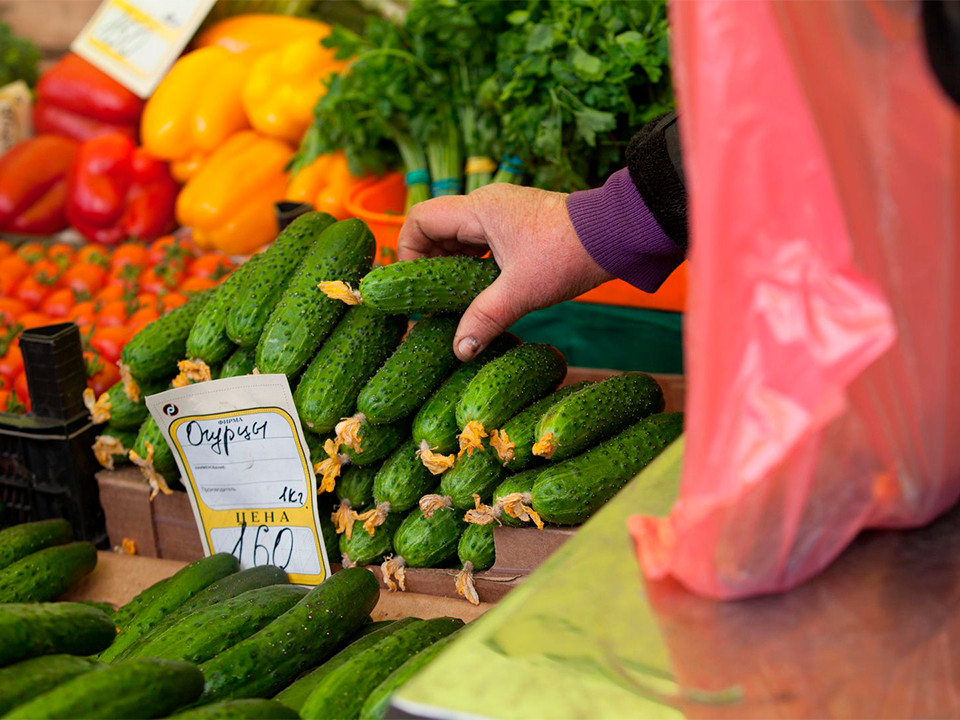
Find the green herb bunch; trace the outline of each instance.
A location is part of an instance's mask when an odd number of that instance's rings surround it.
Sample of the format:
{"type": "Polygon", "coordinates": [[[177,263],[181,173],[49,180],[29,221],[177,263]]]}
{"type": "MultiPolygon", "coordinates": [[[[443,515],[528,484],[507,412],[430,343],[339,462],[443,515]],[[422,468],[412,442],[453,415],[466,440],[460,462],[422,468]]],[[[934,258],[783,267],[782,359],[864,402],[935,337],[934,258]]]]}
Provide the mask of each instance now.
{"type": "Polygon", "coordinates": [[[40,51],[31,41],[14,35],[10,27],[5,23],[0,22],[0,86],[6,85],[17,80],[22,80],[32,88],[36,83],[38,78],[38,64],[40,60],[40,51]]]}

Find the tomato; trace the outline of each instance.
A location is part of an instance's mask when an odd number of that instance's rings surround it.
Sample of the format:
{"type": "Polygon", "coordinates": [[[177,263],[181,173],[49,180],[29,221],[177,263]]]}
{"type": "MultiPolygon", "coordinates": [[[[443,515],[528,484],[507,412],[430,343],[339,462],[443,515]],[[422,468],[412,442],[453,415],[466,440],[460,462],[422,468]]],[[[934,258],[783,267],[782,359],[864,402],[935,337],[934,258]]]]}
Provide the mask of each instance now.
{"type": "Polygon", "coordinates": [[[92,301],[83,301],[75,305],[68,313],[64,319],[71,321],[81,327],[91,326],[95,322],[97,311],[96,304],[92,301]]]}
{"type": "Polygon", "coordinates": [[[20,280],[28,274],[30,270],[30,265],[22,258],[18,255],[10,255],[0,260],[0,295],[6,296],[10,295],[15,287],[19,284],[20,280]]]}
{"type": "Polygon", "coordinates": [[[146,307],[142,307],[131,314],[127,320],[126,325],[135,332],[146,324],[159,318],[159,313],[154,304],[146,307]]]}
{"type": "Polygon", "coordinates": [[[66,243],[61,242],[51,244],[46,251],[46,257],[60,264],[64,263],[68,264],[72,261],[76,254],[74,247],[66,243]]]}
{"type": "Polygon", "coordinates": [[[50,318],[43,314],[38,312],[27,312],[22,314],[18,318],[18,322],[25,330],[43,326],[53,324],[50,318]]]}
{"type": "Polygon", "coordinates": [[[13,293],[13,297],[21,301],[32,310],[36,310],[53,289],[51,286],[42,283],[32,276],[27,276],[21,280],[20,284],[16,288],[13,293]]]}
{"type": "Polygon", "coordinates": [[[29,413],[31,402],[30,404],[29,389],[25,372],[21,372],[14,380],[12,385],[14,393],[19,401],[26,409],[29,413]]]}
{"type": "Polygon", "coordinates": [[[16,321],[17,317],[27,311],[27,306],[20,300],[13,298],[0,298],[0,323],[7,324],[11,324],[16,321]]]}
{"type": "Polygon", "coordinates": [[[127,320],[127,303],[123,300],[112,300],[103,304],[97,316],[96,324],[100,327],[115,327],[124,325],[127,320]]]}
{"type": "Polygon", "coordinates": [[[188,271],[188,275],[195,277],[211,278],[217,280],[229,273],[233,268],[233,263],[225,256],[218,253],[208,253],[198,257],[189,264],[188,271]]]}
{"type": "Polygon", "coordinates": [[[106,362],[114,363],[118,362],[122,348],[132,336],[130,329],[123,327],[96,327],[89,342],[91,348],[97,351],[106,362]]]}
{"type": "Polygon", "coordinates": [[[79,263],[88,263],[98,265],[105,268],[109,265],[109,252],[100,245],[93,244],[89,244],[82,247],[76,254],[76,261],[79,263]]]}
{"type": "Polygon", "coordinates": [[[169,312],[171,310],[184,304],[188,301],[188,298],[179,292],[170,292],[160,298],[160,305],[163,313],[169,312]]]}
{"type": "Polygon", "coordinates": [[[4,240],[0,240],[0,258],[4,258],[14,253],[14,249],[10,243],[4,240]]]}
{"type": "Polygon", "coordinates": [[[55,284],[64,271],[64,267],[49,259],[41,259],[31,265],[31,275],[43,284],[51,285],[55,284]]]}
{"type": "Polygon", "coordinates": [[[11,384],[18,374],[22,372],[24,365],[21,351],[18,345],[12,345],[4,356],[0,360],[0,374],[8,380],[11,384]]]}
{"type": "MultiPolygon", "coordinates": [[[[10,388],[11,384],[10,380],[6,376],[0,375],[0,391],[6,390],[10,388]]],[[[0,402],[0,412],[2,412],[3,405],[0,402]]]]}
{"type": "Polygon", "coordinates": [[[94,296],[94,300],[105,303],[120,300],[124,297],[125,287],[121,284],[108,285],[103,288],[94,296]]]}
{"type": "Polygon", "coordinates": [[[43,244],[38,242],[28,242],[21,245],[17,250],[17,255],[29,263],[33,263],[40,259],[44,258],[46,254],[43,244]]]}
{"type": "Polygon", "coordinates": [[[149,252],[146,246],[139,243],[129,242],[119,246],[114,250],[110,259],[110,269],[115,270],[129,265],[139,268],[145,267],[149,262],[149,252]]]}
{"type": "Polygon", "coordinates": [[[187,294],[199,292],[210,288],[216,286],[217,282],[213,279],[201,277],[189,277],[181,283],[178,289],[181,293],[187,294]]]}
{"type": "Polygon", "coordinates": [[[40,311],[44,314],[51,318],[60,319],[66,318],[76,303],[76,298],[72,290],[68,288],[64,288],[55,291],[46,297],[40,306],[40,311]]]}
{"type": "Polygon", "coordinates": [[[23,409],[21,404],[12,389],[0,389],[0,413],[20,413],[23,409]]]}
{"type": "Polygon", "coordinates": [[[136,301],[139,309],[146,308],[156,309],[158,306],[158,297],[155,293],[142,292],[136,296],[136,301]]]}
{"type": "Polygon", "coordinates": [[[153,266],[165,262],[178,262],[183,266],[197,254],[195,246],[187,240],[170,235],[156,239],[149,247],[149,261],[153,266]]]}
{"type": "Polygon", "coordinates": [[[90,296],[95,295],[103,286],[106,280],[106,271],[99,265],[87,262],[81,262],[74,265],[65,272],[61,280],[61,284],[78,292],[86,292],[90,296]]]}
{"type": "Polygon", "coordinates": [[[97,353],[87,350],[84,354],[87,369],[88,385],[98,397],[121,379],[117,363],[106,362],[97,353]]]}
{"type": "Polygon", "coordinates": [[[143,291],[158,294],[165,290],[172,290],[176,288],[184,278],[184,271],[174,266],[160,267],[151,267],[143,273],[140,279],[140,286],[143,291]]]}

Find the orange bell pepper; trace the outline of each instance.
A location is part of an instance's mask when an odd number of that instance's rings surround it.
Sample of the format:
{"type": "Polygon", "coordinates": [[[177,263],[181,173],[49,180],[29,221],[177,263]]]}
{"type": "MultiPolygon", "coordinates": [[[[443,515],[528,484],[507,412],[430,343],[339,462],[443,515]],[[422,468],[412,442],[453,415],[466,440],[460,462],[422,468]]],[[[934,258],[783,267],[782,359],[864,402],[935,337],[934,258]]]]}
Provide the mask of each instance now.
{"type": "Polygon", "coordinates": [[[208,156],[197,173],[190,179],[177,198],[176,215],[180,225],[191,228],[193,241],[203,249],[215,248],[230,255],[243,255],[251,253],[274,238],[277,232],[273,203],[283,198],[288,179],[284,169],[293,154],[293,149],[282,141],[263,137],[250,130],[237,133],[208,156]]]}
{"type": "Polygon", "coordinates": [[[297,202],[310,203],[316,210],[325,212],[340,220],[351,216],[346,209],[346,199],[352,189],[363,179],[351,175],[346,157],[343,151],[319,157],[293,177],[288,185],[284,199],[297,202]]]}
{"type": "Polygon", "coordinates": [[[275,14],[243,14],[227,18],[212,25],[201,33],[194,41],[194,46],[198,48],[217,46],[234,53],[240,53],[250,50],[257,52],[277,47],[295,39],[308,36],[322,38],[331,32],[329,26],[316,21],[297,17],[275,14]]]}
{"type": "Polygon", "coordinates": [[[208,47],[186,54],[177,61],[146,104],[141,121],[141,143],[151,156],[171,161],[171,174],[182,183],[199,170],[202,158],[219,146],[229,137],[249,126],[241,100],[241,91],[253,58],[235,54],[218,47],[208,47]]]}

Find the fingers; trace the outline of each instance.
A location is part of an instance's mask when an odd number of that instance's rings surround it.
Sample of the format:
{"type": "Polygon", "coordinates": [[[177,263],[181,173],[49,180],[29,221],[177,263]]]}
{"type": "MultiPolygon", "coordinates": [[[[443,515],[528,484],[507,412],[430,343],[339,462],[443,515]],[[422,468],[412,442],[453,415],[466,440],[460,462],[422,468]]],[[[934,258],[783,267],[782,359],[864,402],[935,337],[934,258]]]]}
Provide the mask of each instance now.
{"type": "Polygon", "coordinates": [[[461,318],[454,341],[454,351],[462,361],[468,361],[477,355],[494,339],[525,314],[526,310],[518,293],[511,289],[509,284],[502,275],[497,280],[477,296],[461,318]]]}
{"type": "Polygon", "coordinates": [[[479,245],[485,253],[486,243],[483,231],[467,196],[451,196],[436,198],[419,203],[409,210],[398,240],[398,260],[409,260],[424,256],[429,257],[453,254],[477,254],[479,245]]]}

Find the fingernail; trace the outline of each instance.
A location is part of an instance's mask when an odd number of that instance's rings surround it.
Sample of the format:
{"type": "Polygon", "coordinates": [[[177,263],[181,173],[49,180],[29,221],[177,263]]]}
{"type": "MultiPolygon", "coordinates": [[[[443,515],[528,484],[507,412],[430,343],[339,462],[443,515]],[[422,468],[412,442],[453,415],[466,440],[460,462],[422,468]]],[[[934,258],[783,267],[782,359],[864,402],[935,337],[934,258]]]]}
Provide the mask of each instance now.
{"type": "Polygon", "coordinates": [[[458,344],[458,354],[462,357],[472,357],[477,351],[479,347],[478,341],[473,336],[469,336],[462,339],[458,344]]]}

